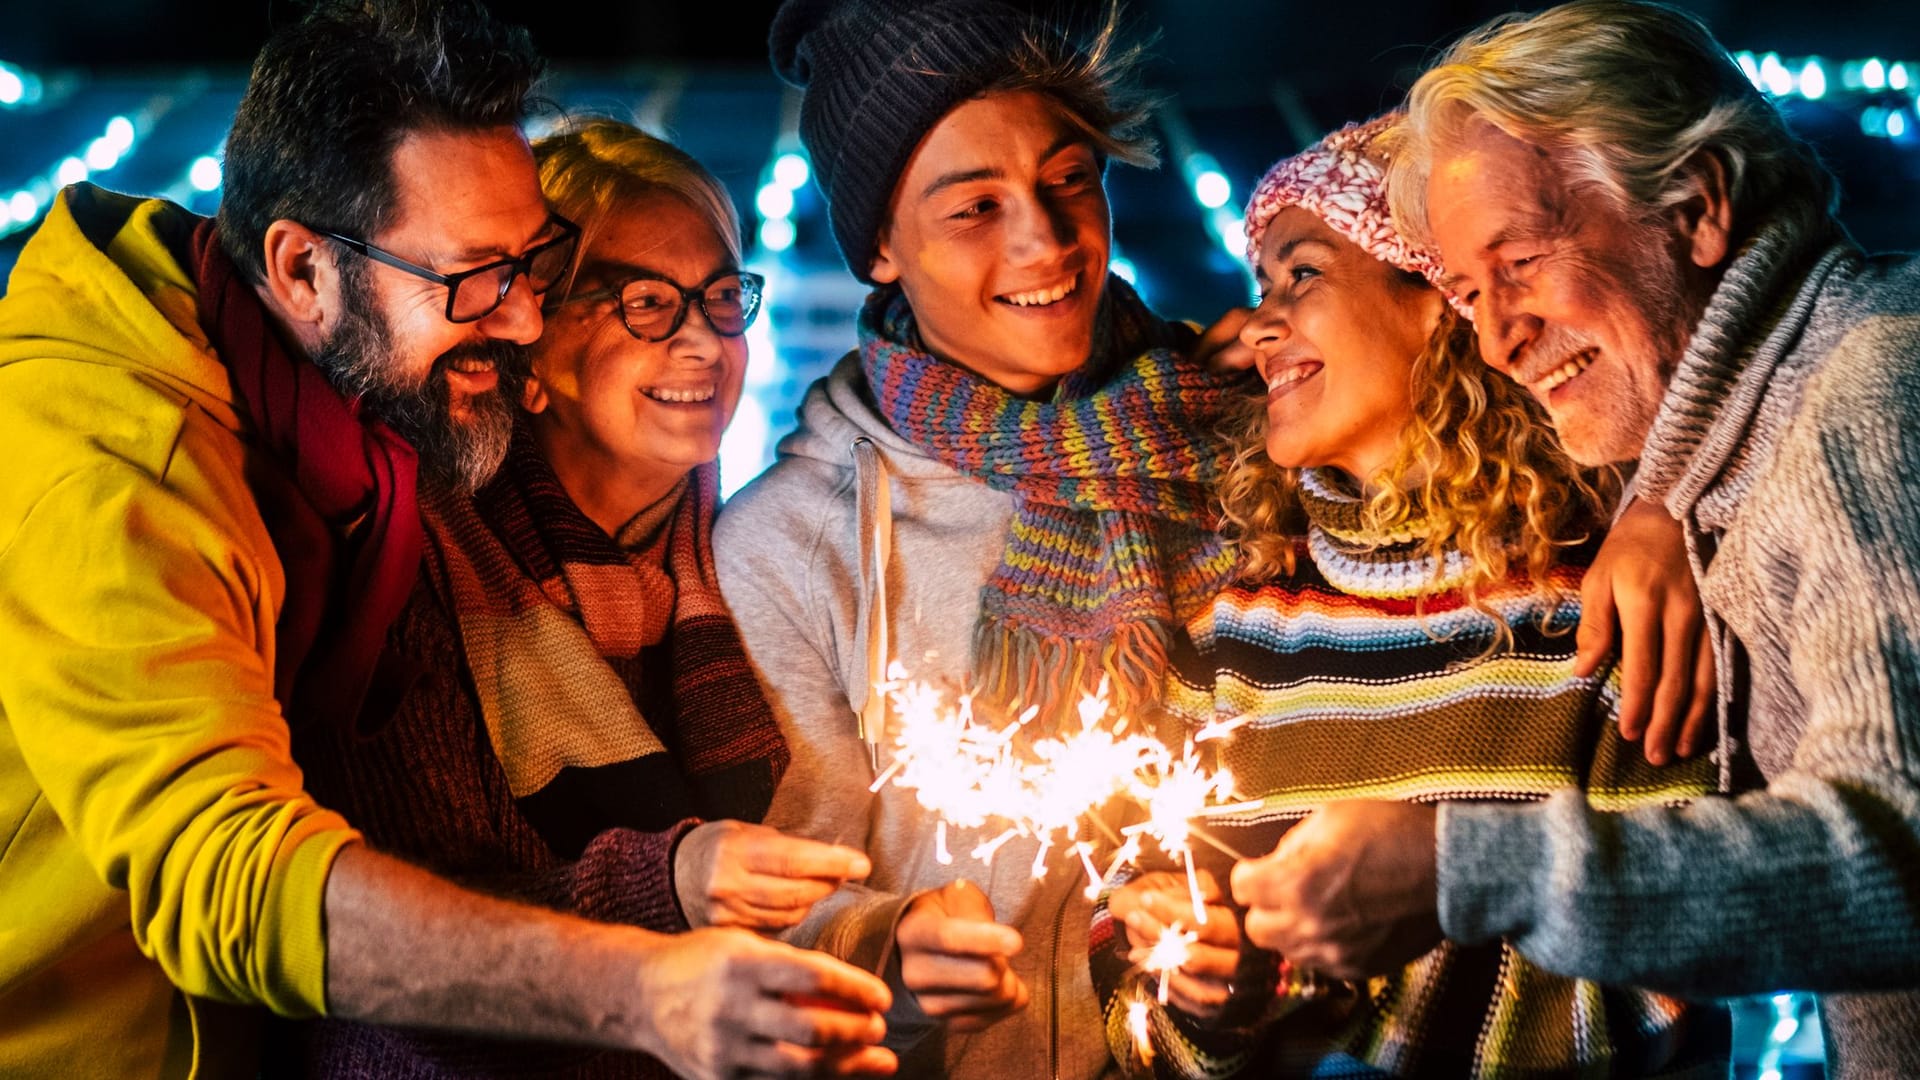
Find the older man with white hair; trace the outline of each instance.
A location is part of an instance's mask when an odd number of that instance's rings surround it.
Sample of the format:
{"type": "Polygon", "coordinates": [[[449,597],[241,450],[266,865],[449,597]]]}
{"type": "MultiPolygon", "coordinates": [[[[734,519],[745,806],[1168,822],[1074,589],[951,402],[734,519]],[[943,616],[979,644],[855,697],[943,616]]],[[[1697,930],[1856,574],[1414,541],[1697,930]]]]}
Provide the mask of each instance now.
{"type": "Polygon", "coordinates": [[[1920,1076],[1920,903],[1920,443],[1920,261],[1863,255],[1832,217],[1833,181],[1702,25],[1668,8],[1622,0],[1580,0],[1531,16],[1502,18],[1460,40],[1413,88],[1392,182],[1401,227],[1438,247],[1458,299],[1472,306],[1485,360],[1539,397],[1571,454],[1590,464],[1636,463],[1636,496],[1662,504],[1685,526],[1720,665],[1722,797],[1683,807],[1601,813],[1572,791],[1538,806],[1338,803],[1296,828],[1270,857],[1242,864],[1233,878],[1252,939],[1301,963],[1352,976],[1390,969],[1447,937],[1472,943],[1505,936],[1539,965],[1562,974],[1705,997],[1797,988],[1822,992],[1833,1075],[1920,1076]]]}

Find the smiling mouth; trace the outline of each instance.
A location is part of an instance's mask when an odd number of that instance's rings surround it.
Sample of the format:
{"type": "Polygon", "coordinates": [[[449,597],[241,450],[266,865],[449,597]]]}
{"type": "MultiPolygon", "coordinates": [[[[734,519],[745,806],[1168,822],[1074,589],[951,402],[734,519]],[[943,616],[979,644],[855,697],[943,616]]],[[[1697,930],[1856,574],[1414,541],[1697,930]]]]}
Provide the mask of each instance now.
{"type": "Polygon", "coordinates": [[[1597,349],[1588,348],[1574,355],[1561,365],[1533,382],[1532,388],[1536,395],[1543,398],[1588,369],[1597,358],[1597,349]]]}
{"type": "Polygon", "coordinates": [[[489,373],[495,371],[495,363],[491,359],[472,357],[460,357],[447,360],[447,366],[449,370],[463,374],[473,375],[489,373]]]}
{"type": "Polygon", "coordinates": [[[678,388],[643,387],[639,390],[643,395],[653,400],[673,404],[689,404],[709,401],[715,396],[716,388],[713,384],[702,387],[678,388]]]}
{"type": "Polygon", "coordinates": [[[1268,378],[1266,383],[1269,400],[1275,399],[1290,392],[1303,382],[1320,372],[1324,365],[1317,361],[1303,361],[1294,363],[1273,372],[1268,378]]]}
{"type": "Polygon", "coordinates": [[[1077,272],[1063,282],[1049,288],[1004,294],[994,297],[997,302],[1017,307],[1045,307],[1059,302],[1077,291],[1081,274],[1077,272]]]}

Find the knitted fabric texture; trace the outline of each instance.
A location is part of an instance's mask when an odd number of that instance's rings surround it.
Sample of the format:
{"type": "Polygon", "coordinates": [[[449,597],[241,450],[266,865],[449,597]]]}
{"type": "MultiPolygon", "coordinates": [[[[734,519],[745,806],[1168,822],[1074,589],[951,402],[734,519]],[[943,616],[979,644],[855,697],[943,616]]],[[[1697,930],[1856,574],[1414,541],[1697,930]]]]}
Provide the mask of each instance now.
{"type": "MultiPolygon", "coordinates": [[[[1494,628],[1456,588],[1434,585],[1418,522],[1387,535],[1364,530],[1359,497],[1313,472],[1301,495],[1310,524],[1293,574],[1262,585],[1232,585],[1192,629],[1192,649],[1177,650],[1166,705],[1191,731],[1212,721],[1251,718],[1218,752],[1218,764],[1231,770],[1239,797],[1259,800],[1259,807],[1208,823],[1227,848],[1268,852],[1287,828],[1318,807],[1336,799],[1523,801],[1581,787],[1590,805],[1611,810],[1684,801],[1713,791],[1715,767],[1705,758],[1657,769],[1617,733],[1617,677],[1579,679],[1571,675],[1580,580],[1596,542],[1571,550],[1541,587],[1519,571],[1481,595],[1513,633],[1513,647],[1482,657],[1494,628]]],[[[1295,971],[1264,952],[1264,979],[1235,977],[1235,986],[1279,986],[1254,1017],[1209,1029],[1157,1004],[1151,979],[1128,968],[1124,935],[1100,905],[1090,946],[1115,1056],[1136,1076],[1335,1075],[1339,1068],[1413,1077],[1560,1076],[1725,1075],[1726,1014],[1654,994],[1565,979],[1540,970],[1503,941],[1474,947],[1446,943],[1399,972],[1348,988],[1295,971]],[[1128,1006],[1148,1002],[1156,1055],[1151,1067],[1140,1060],[1123,1028],[1128,1006]]],[[[1258,975],[1262,966],[1243,956],[1242,968],[1258,975]]]]}
{"type": "MultiPolygon", "coordinates": [[[[474,694],[457,661],[462,646],[440,581],[425,573],[387,639],[388,658],[420,671],[389,720],[364,737],[345,725],[312,725],[295,733],[294,752],[314,796],[352,819],[375,847],[475,889],[595,920],[674,934],[688,929],[674,894],[670,865],[675,844],[697,822],[681,819],[660,830],[604,828],[580,849],[562,853],[536,828],[491,750],[474,694]]],[[[663,1063],[639,1053],[497,1039],[328,1019],[286,1026],[267,1040],[268,1058],[262,1076],[313,1076],[399,1080],[532,1076],[571,1080],[667,1080],[674,1075],[663,1063]]],[[[669,714],[650,698],[670,695],[665,649],[642,649],[642,657],[661,677],[650,682],[649,716],[669,714]]],[[[637,787],[630,797],[645,802],[652,792],[637,787]]]]}
{"type": "Polygon", "coordinates": [[[1018,42],[1034,33],[1028,15],[992,0],[788,0],[776,14],[768,38],[774,69],[785,81],[803,90],[799,132],[811,159],[812,173],[826,197],[834,239],[854,276],[868,283],[878,233],[885,219],[893,190],[917,144],[947,111],[1012,71],[1011,52],[1018,42]]]}
{"type": "Polygon", "coordinates": [[[974,653],[975,676],[988,701],[1019,708],[1038,703],[1052,720],[1107,678],[1118,709],[1158,698],[1171,633],[1203,608],[1230,571],[1231,560],[1213,529],[1210,489],[1231,453],[1214,430],[1238,382],[1183,358],[1192,331],[1154,318],[1123,280],[1109,278],[1094,360],[1064,379],[1047,401],[1026,400],[917,348],[910,307],[898,289],[876,290],[859,318],[862,364],[880,410],[894,429],[939,462],[1015,496],[1015,514],[1003,559],[983,589],[974,653]]]}
{"type": "Polygon", "coordinates": [[[1646,442],[1637,481],[1643,497],[1659,501],[1686,526],[1727,700],[1719,743],[1734,781],[1756,768],[1766,783],[1731,805],[1708,801],[1683,813],[1598,818],[1570,800],[1535,808],[1467,807],[1440,815],[1440,902],[1443,925],[1457,935],[1513,934],[1520,946],[1599,979],[1655,983],[1692,996],[1724,996],[1790,986],[1856,991],[1821,998],[1830,1077],[1920,1076],[1920,994],[1911,989],[1920,966],[1920,857],[1920,531],[1920,271],[1920,259],[1866,256],[1832,225],[1817,229],[1763,219],[1728,266],[1687,344],[1646,442]]]}
{"type": "Polygon", "coordinates": [[[557,848],[573,849],[610,824],[655,829],[687,816],[753,819],[763,816],[788,755],[720,594],[712,565],[709,528],[717,505],[717,468],[699,466],[664,521],[637,523],[611,539],[576,507],[522,427],[499,474],[470,498],[443,490],[428,495],[426,521],[435,546],[430,569],[444,579],[487,733],[512,791],[557,848]],[[643,666],[632,662],[645,646],[665,643],[671,650],[672,715],[648,719],[641,712],[643,666]]]}
{"type": "MultiPolygon", "coordinates": [[[[1437,254],[1408,240],[1393,224],[1387,201],[1386,169],[1390,159],[1379,141],[1405,114],[1397,110],[1362,123],[1347,125],[1299,153],[1275,164],[1256,185],[1245,210],[1248,264],[1257,264],[1264,233],[1275,216],[1289,206],[1305,209],[1374,258],[1423,277],[1438,289],[1445,273],[1437,254]]],[[[1471,310],[1448,294],[1448,301],[1464,316],[1471,317],[1471,310]]]]}
{"type": "Polygon", "coordinates": [[[360,413],[315,365],[287,352],[253,286],[227,258],[213,220],[200,222],[192,235],[191,267],[200,300],[200,323],[231,377],[237,401],[273,466],[250,470],[249,485],[285,570],[286,596],[275,630],[275,696],[292,722],[353,722],[369,694],[387,630],[406,602],[418,574],[424,542],[415,495],[418,457],[413,447],[384,423],[360,413]]]}

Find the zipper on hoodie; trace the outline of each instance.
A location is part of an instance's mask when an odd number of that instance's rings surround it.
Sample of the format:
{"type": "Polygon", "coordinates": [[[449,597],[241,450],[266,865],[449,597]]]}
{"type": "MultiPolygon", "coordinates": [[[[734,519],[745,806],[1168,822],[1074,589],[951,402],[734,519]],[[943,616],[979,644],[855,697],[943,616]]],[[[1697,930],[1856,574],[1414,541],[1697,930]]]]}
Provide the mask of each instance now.
{"type": "Polygon", "coordinates": [[[1073,892],[1070,888],[1063,898],[1054,918],[1049,969],[1049,1074],[1052,1080],[1060,1080],[1060,953],[1065,917],[1068,907],[1072,905],[1073,892]]]}

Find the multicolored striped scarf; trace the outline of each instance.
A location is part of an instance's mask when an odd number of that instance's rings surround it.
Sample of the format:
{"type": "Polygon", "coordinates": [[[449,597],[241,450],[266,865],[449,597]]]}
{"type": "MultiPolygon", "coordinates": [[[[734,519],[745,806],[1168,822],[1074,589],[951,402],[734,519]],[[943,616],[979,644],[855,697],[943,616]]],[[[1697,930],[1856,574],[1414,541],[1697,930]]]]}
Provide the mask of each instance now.
{"type": "Polygon", "coordinates": [[[1215,531],[1210,488],[1231,459],[1228,445],[1216,429],[1241,379],[1186,360],[1192,329],[1156,318],[1121,279],[1109,277],[1091,361],[1062,380],[1046,400],[1028,400],[923,350],[910,307],[898,289],[879,289],[868,300],[858,323],[864,371],[879,408],[891,427],[929,456],[1014,497],[1014,517],[1002,559],[983,589],[974,645],[975,688],[985,701],[1016,710],[1037,703],[1048,721],[1070,712],[1080,695],[1108,679],[1112,704],[1121,711],[1159,697],[1172,633],[1207,604],[1232,565],[1215,531]]]}
{"type": "Polygon", "coordinates": [[[717,505],[717,466],[701,465],[657,513],[644,513],[611,538],[575,505],[523,427],[494,479],[472,495],[433,489],[422,498],[430,544],[428,570],[448,597],[490,741],[524,813],[556,850],[572,851],[603,829],[617,825],[657,832],[686,817],[760,819],[788,760],[788,752],[717,587],[710,530],[717,505]]]}

